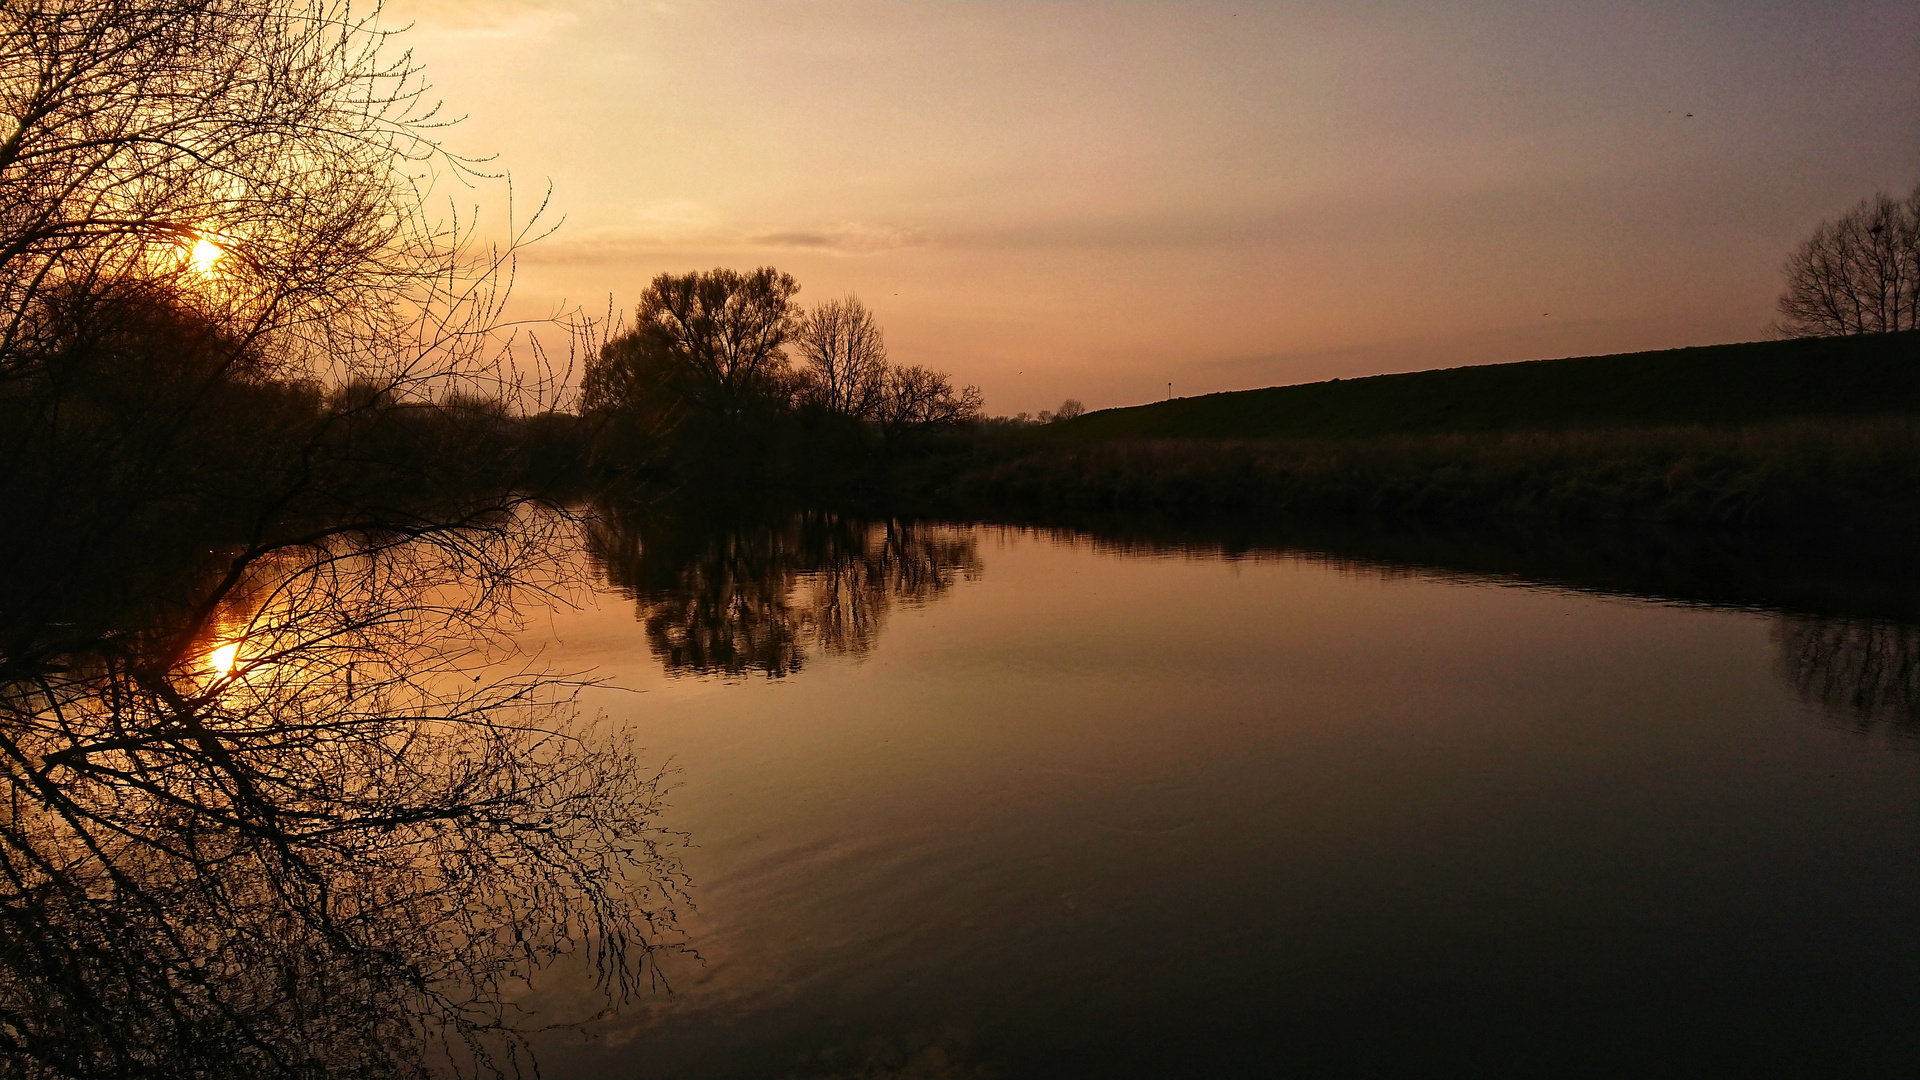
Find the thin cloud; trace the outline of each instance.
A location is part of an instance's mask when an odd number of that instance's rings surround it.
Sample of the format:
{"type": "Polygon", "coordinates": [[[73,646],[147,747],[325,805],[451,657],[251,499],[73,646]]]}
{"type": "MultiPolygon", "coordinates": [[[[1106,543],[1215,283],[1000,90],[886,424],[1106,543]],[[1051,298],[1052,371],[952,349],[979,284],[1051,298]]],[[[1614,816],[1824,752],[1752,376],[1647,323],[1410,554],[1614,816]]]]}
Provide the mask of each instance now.
{"type": "Polygon", "coordinates": [[[739,251],[759,249],[799,249],[855,256],[925,245],[930,241],[923,231],[851,223],[821,227],[794,227],[753,230],[714,227],[692,221],[688,215],[678,220],[588,236],[567,237],[564,233],[529,249],[523,256],[528,262],[555,263],[590,263],[613,262],[663,252],[706,251],[739,251]]]}
{"type": "Polygon", "coordinates": [[[880,227],[852,223],[826,228],[780,229],[757,234],[747,238],[747,246],[815,249],[845,254],[865,254],[927,244],[928,238],[924,231],[880,227]]]}

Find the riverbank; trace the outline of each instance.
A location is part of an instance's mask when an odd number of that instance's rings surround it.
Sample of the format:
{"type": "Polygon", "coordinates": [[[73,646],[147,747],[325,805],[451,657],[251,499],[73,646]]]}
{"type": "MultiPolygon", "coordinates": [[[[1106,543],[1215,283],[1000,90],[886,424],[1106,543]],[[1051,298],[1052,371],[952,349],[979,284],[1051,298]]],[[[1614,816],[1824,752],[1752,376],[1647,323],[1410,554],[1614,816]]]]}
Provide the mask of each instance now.
{"type": "Polygon", "coordinates": [[[1729,427],[1695,425],[1592,430],[1450,433],[1341,438],[1245,439],[1143,438],[978,441],[969,456],[945,460],[946,478],[922,475],[939,501],[973,512],[1061,509],[1121,512],[1243,514],[1272,519],[1387,518],[1456,522],[1495,519],[1634,522],[1760,528],[1920,528],[1920,416],[1794,419],[1729,427]]]}
{"type": "Polygon", "coordinates": [[[1265,520],[1340,520],[1361,517],[1446,522],[1504,519],[1567,522],[1644,522],[1707,527],[1920,529],[1920,331],[1856,337],[1762,342],[1447,369],[1226,393],[1091,413],[1072,421],[1008,432],[979,431],[965,451],[909,464],[899,487],[966,513],[1097,512],[1239,515],[1265,520]]]}

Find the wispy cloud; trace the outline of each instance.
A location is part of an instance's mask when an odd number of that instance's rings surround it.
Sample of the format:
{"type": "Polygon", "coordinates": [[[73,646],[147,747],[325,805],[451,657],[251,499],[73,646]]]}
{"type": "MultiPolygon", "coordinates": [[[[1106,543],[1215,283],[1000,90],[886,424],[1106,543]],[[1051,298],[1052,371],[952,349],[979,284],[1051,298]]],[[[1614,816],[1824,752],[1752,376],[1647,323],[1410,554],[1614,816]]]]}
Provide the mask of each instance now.
{"type": "Polygon", "coordinates": [[[742,227],[717,223],[697,205],[684,203],[655,205],[635,215],[636,220],[626,227],[582,235],[563,232],[527,251],[528,261],[582,263],[613,262],[663,252],[702,251],[748,251],[758,249],[801,249],[851,256],[866,255],[930,243],[927,232],[921,230],[854,222],[802,226],[742,227]]]}
{"type": "Polygon", "coordinates": [[[865,254],[927,244],[929,238],[924,230],[895,228],[854,223],[844,223],[826,227],[775,229],[747,237],[747,243],[752,246],[800,248],[814,249],[846,254],[865,254]]]}

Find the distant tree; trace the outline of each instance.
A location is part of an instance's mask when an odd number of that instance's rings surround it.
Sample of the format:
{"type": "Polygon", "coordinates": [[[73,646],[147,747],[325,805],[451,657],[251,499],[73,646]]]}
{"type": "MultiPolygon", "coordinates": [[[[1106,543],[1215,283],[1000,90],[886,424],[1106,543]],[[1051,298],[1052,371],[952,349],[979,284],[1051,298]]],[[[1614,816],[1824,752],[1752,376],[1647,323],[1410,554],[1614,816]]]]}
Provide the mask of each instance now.
{"type": "Polygon", "coordinates": [[[668,391],[698,411],[735,419],[759,405],[784,398],[791,388],[785,348],[794,331],[800,313],[792,298],[800,287],[791,276],[765,266],[747,274],[728,269],[656,276],[641,296],[633,329],[609,342],[597,357],[589,359],[583,378],[583,406],[597,411],[645,409],[641,394],[668,391]]]}
{"type": "Polygon", "coordinates": [[[1053,414],[1053,419],[1057,421],[1066,421],[1074,419],[1084,414],[1086,410],[1084,406],[1079,400],[1070,398],[1065,400],[1053,414]]]}
{"type": "Polygon", "coordinates": [[[886,373],[875,418],[887,442],[892,444],[911,429],[950,426],[979,420],[984,402],[978,387],[969,386],[956,390],[949,375],[915,365],[890,367],[886,373]]]}
{"type": "Polygon", "coordinates": [[[1920,188],[1920,184],[1901,201],[1879,192],[1832,220],[1823,222],[1786,263],[1787,288],[1777,304],[1781,316],[1775,331],[1789,337],[1854,335],[1920,328],[1920,188]]]}
{"type": "Polygon", "coordinates": [[[872,418],[880,402],[888,366],[884,336],[872,313],[851,292],[844,299],[821,302],[799,322],[794,339],[797,350],[806,365],[802,401],[839,415],[858,418],[872,418]]]}

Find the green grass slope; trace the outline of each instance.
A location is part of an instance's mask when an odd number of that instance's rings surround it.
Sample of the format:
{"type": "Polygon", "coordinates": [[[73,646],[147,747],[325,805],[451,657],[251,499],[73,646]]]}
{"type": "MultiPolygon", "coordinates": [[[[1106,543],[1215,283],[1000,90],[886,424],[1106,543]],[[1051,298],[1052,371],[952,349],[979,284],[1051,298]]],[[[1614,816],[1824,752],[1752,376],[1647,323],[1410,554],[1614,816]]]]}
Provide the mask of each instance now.
{"type": "Polygon", "coordinates": [[[1456,368],[1222,393],[1091,413],[1048,430],[1054,437],[1078,441],[1123,437],[1303,438],[1739,424],[1790,418],[1920,413],[1920,331],[1846,338],[1785,340],[1456,368]]]}

